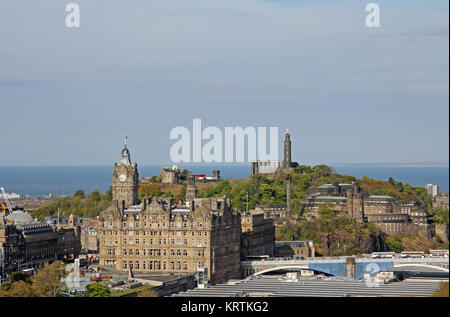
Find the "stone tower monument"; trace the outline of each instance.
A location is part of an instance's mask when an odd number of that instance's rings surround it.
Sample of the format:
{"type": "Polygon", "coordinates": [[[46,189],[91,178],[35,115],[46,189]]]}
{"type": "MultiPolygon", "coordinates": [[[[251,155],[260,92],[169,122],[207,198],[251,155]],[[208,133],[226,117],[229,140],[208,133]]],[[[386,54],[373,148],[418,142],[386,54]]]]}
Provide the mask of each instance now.
{"type": "Polygon", "coordinates": [[[291,145],[290,134],[288,133],[287,132],[285,136],[284,147],[284,153],[283,168],[285,169],[289,169],[291,166],[291,145]]]}
{"type": "Polygon", "coordinates": [[[113,201],[117,201],[119,205],[119,208],[123,209],[138,203],[138,197],[139,177],[136,163],[132,164],[131,165],[130,152],[127,147],[126,141],[127,137],[125,139],[125,146],[122,151],[122,155],[121,160],[119,164],[115,163],[114,168],[112,179],[112,197],[113,201]]]}

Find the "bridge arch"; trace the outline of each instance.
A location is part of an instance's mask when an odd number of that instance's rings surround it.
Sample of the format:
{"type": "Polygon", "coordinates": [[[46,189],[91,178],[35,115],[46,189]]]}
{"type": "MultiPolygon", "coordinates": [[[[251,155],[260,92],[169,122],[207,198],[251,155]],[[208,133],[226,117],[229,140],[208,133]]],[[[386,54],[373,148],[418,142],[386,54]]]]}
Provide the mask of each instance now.
{"type": "Polygon", "coordinates": [[[424,267],[431,268],[446,272],[449,272],[449,268],[446,268],[441,266],[429,264],[421,263],[396,263],[395,265],[394,263],[394,268],[405,267],[412,267],[410,266],[419,267],[424,267]]]}
{"type": "Polygon", "coordinates": [[[256,272],[252,274],[252,276],[256,276],[261,275],[266,273],[280,270],[291,269],[305,269],[309,270],[308,265],[279,265],[281,266],[276,266],[261,270],[256,272]]]}
{"type": "Polygon", "coordinates": [[[259,263],[253,267],[251,264],[243,267],[243,272],[244,276],[255,276],[275,271],[283,270],[296,269],[298,270],[305,269],[334,276],[340,276],[344,277],[353,271],[354,273],[354,277],[358,280],[364,277],[365,274],[375,274],[381,271],[390,270],[397,268],[408,267],[412,267],[431,268],[438,271],[449,273],[448,262],[439,262],[434,261],[428,262],[423,262],[387,261],[360,261],[354,262],[353,267],[347,267],[347,262],[333,261],[316,261],[296,263],[265,263],[259,267],[259,263]]]}

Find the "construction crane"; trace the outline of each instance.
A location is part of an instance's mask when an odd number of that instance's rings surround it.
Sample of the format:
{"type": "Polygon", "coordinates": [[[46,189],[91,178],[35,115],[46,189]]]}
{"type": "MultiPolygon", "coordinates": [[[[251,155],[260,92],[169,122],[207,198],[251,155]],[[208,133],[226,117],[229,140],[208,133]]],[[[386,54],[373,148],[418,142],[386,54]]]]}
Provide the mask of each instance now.
{"type": "MultiPolygon", "coordinates": [[[[3,187],[0,187],[1,193],[2,191],[2,196],[3,196],[6,203],[6,206],[9,211],[9,213],[12,213],[12,208],[8,198],[5,191],[3,187]]],[[[5,215],[5,211],[6,211],[3,204],[2,205],[4,213],[5,215]]]]}
{"type": "Polygon", "coordinates": [[[1,203],[1,206],[3,211],[3,215],[7,214],[6,213],[6,210],[8,210],[7,206],[5,204],[1,203]]]}

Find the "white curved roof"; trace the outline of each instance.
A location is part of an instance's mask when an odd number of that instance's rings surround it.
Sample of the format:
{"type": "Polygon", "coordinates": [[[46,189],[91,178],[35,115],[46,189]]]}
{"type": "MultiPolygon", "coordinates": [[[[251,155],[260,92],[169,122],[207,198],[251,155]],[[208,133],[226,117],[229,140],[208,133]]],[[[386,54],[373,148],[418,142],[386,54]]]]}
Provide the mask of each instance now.
{"type": "Polygon", "coordinates": [[[24,225],[30,223],[31,223],[34,221],[32,217],[28,214],[23,211],[24,210],[15,210],[7,216],[6,215],[6,219],[14,222],[14,224],[19,225],[24,225]]]}

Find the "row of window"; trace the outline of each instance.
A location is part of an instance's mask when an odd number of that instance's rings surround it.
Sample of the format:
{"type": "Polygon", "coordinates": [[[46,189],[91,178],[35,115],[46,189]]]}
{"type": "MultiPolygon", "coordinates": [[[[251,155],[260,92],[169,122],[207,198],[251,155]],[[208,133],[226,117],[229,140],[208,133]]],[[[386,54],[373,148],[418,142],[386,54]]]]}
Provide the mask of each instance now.
{"type": "MultiPolygon", "coordinates": [[[[136,255],[138,256],[142,254],[144,256],[161,256],[161,250],[157,249],[144,249],[141,251],[137,249],[133,250],[133,249],[126,250],[128,249],[123,249],[122,251],[122,255],[136,255]]],[[[170,256],[188,256],[188,252],[187,250],[183,250],[177,249],[179,250],[169,250],[169,252],[168,252],[170,256]]],[[[195,253],[196,256],[205,256],[205,251],[203,250],[197,250],[195,253]]],[[[165,257],[166,255],[166,250],[163,250],[162,253],[165,257]]],[[[115,249],[113,253],[115,254],[115,249]]],[[[110,254],[108,253],[108,255],[112,255],[110,254]]]]}
{"type": "MultiPolygon", "coordinates": [[[[169,262],[168,267],[166,266],[166,262],[154,261],[142,261],[142,267],[140,261],[136,261],[132,262],[123,261],[122,264],[122,268],[125,269],[132,268],[130,269],[135,269],[140,270],[138,269],[149,270],[166,270],[167,268],[170,270],[188,270],[188,266],[186,262],[169,262]]],[[[199,262],[194,265],[197,267],[204,267],[204,262],[199,262]]]]}
{"type": "MultiPolygon", "coordinates": [[[[188,245],[188,239],[182,239],[184,240],[178,239],[168,239],[170,240],[164,239],[148,239],[150,240],[142,239],[142,241],[139,239],[132,240],[134,239],[123,239],[121,244],[138,245],[167,245],[167,242],[169,242],[169,245],[188,245]]],[[[208,240],[198,240],[193,239],[189,241],[194,246],[200,247],[208,245],[208,240]]],[[[114,245],[118,245],[118,239],[113,242],[110,238],[109,240],[103,239],[103,245],[111,246],[114,245]]]]}
{"type": "MultiPolygon", "coordinates": [[[[132,236],[136,235],[151,236],[165,236],[165,232],[163,231],[142,231],[142,232],[138,230],[134,231],[124,231],[126,230],[122,231],[122,235],[127,236],[125,235],[132,236]]],[[[173,236],[187,236],[189,232],[185,231],[170,231],[170,235],[173,236]]],[[[114,235],[118,235],[118,231],[109,231],[103,230],[102,234],[105,235],[103,236],[108,235],[112,236],[114,232],[114,235]]],[[[208,232],[206,231],[197,231],[197,236],[208,236],[208,232]]],[[[190,234],[191,236],[195,236],[195,231],[191,231],[190,234]]]]}
{"type": "MultiPolygon", "coordinates": [[[[158,228],[162,227],[166,227],[166,222],[145,222],[139,223],[141,222],[124,221],[122,224],[123,227],[131,227],[129,228],[137,227],[158,228]]],[[[174,229],[175,227],[178,228],[188,228],[188,223],[186,222],[177,222],[176,224],[172,222],[170,222],[170,228],[174,229]]],[[[208,228],[208,224],[203,225],[203,223],[202,222],[198,222],[194,223],[188,222],[191,224],[189,228],[197,227],[204,228],[208,228]]],[[[104,222],[103,225],[104,228],[108,227],[111,228],[113,227],[113,223],[114,222],[110,221],[108,222],[104,222]]]]}
{"type": "MultiPolygon", "coordinates": [[[[123,249],[122,251],[122,255],[127,256],[137,256],[141,255],[146,256],[161,256],[161,255],[165,256],[169,253],[170,256],[188,256],[188,253],[189,254],[187,250],[169,250],[169,252],[165,250],[155,249],[144,249],[140,251],[141,250],[135,249],[136,250],[131,249],[127,250],[128,249],[123,249]]],[[[205,250],[198,250],[195,252],[195,256],[202,257],[206,256],[205,255],[205,250]]],[[[111,256],[116,255],[116,249],[107,249],[106,251],[107,255],[111,256]]]]}

